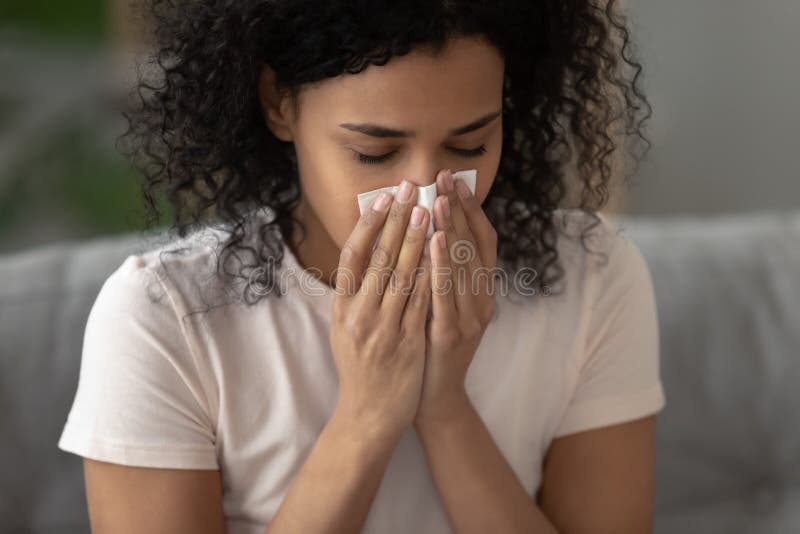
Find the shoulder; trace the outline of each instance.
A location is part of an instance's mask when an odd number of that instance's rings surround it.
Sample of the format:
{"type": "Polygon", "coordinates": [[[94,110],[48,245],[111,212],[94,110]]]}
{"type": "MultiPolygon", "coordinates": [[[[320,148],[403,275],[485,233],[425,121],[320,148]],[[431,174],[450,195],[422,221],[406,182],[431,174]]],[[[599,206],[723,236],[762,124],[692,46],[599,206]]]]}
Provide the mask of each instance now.
{"type": "Polygon", "coordinates": [[[227,300],[226,286],[218,272],[218,259],[225,237],[223,232],[210,227],[199,230],[184,238],[162,238],[158,244],[151,244],[142,250],[128,255],[106,280],[102,288],[100,297],[105,301],[112,301],[115,307],[171,307],[177,314],[184,314],[198,308],[204,308],[218,302],[227,300]]]}
{"type": "Polygon", "coordinates": [[[634,286],[646,286],[651,284],[649,268],[640,248],[625,234],[624,229],[613,216],[602,212],[590,212],[574,209],[559,209],[553,214],[558,232],[558,250],[565,270],[575,282],[582,286],[589,300],[595,301],[605,295],[611,295],[630,290],[634,286]]]}
{"type": "Polygon", "coordinates": [[[556,267],[561,275],[553,284],[544,286],[540,295],[534,295],[532,291],[524,291],[530,285],[531,277],[541,276],[539,272],[526,272],[526,268],[515,272],[504,263],[498,263],[498,267],[505,275],[512,300],[517,301],[521,295],[547,298],[523,299],[537,301],[545,300],[562,308],[565,302],[579,302],[594,301],[605,287],[629,284],[635,280],[648,279],[649,273],[646,262],[637,245],[628,238],[613,216],[603,213],[570,208],[558,208],[551,214],[555,234],[556,267]]]}
{"type": "Polygon", "coordinates": [[[161,339],[178,335],[181,329],[180,319],[185,313],[181,298],[174,285],[164,280],[154,264],[155,253],[148,251],[129,255],[123,261],[105,280],[93,303],[86,326],[85,343],[93,344],[96,340],[112,342],[108,337],[113,332],[114,338],[121,342],[130,342],[142,335],[161,339]]]}
{"type": "Polygon", "coordinates": [[[601,310],[620,305],[620,301],[636,303],[645,308],[654,307],[654,293],[651,275],[647,262],[638,245],[627,235],[614,217],[607,214],[599,213],[600,224],[597,225],[596,237],[589,239],[592,252],[587,254],[586,265],[587,276],[590,280],[589,289],[589,297],[594,306],[601,310]]]}
{"type": "Polygon", "coordinates": [[[577,319],[576,330],[579,334],[581,349],[570,365],[575,386],[570,404],[555,437],[591,428],[634,419],[657,412],[665,403],[659,372],[659,331],[656,301],[649,269],[641,250],[625,233],[613,217],[605,214],[597,214],[599,219],[583,240],[588,250],[575,255],[581,259],[584,290],[576,308],[570,311],[577,319]]]}
{"type": "Polygon", "coordinates": [[[214,436],[217,420],[217,386],[202,345],[197,338],[197,330],[187,321],[181,293],[155,269],[159,249],[129,255],[104,281],[89,313],[83,337],[78,388],[59,447],[86,457],[108,462],[151,467],[216,468],[214,436]]]}

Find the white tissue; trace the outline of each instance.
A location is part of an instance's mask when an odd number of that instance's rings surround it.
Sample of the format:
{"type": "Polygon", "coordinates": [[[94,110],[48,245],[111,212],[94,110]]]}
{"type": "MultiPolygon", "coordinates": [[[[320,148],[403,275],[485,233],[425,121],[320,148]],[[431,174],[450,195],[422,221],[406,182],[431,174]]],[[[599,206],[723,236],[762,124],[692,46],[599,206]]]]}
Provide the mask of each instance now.
{"type": "MultiPolygon", "coordinates": [[[[429,240],[434,233],[433,214],[433,207],[434,201],[437,195],[436,182],[426,186],[417,186],[418,193],[417,200],[417,205],[424,207],[429,211],[430,216],[427,237],[429,240]]],[[[385,191],[394,196],[400,186],[390,186],[362,193],[357,196],[360,212],[362,215],[369,206],[373,198],[382,192],[385,191]]],[[[477,171],[476,169],[453,172],[453,180],[462,179],[468,187],[472,194],[475,194],[475,190],[477,171]]]]}

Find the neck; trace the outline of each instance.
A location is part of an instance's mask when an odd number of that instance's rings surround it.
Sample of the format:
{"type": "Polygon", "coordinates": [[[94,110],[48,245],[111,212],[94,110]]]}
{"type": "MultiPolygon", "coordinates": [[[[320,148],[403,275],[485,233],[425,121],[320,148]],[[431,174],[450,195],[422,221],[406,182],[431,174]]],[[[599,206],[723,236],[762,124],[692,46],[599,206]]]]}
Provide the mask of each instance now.
{"type": "Polygon", "coordinates": [[[301,235],[302,231],[299,227],[295,227],[291,242],[288,244],[303,269],[313,268],[315,273],[321,273],[320,281],[335,288],[335,281],[332,277],[337,267],[341,251],[319,220],[314,211],[306,202],[303,195],[294,210],[294,216],[304,224],[305,232],[301,242],[301,235]]]}

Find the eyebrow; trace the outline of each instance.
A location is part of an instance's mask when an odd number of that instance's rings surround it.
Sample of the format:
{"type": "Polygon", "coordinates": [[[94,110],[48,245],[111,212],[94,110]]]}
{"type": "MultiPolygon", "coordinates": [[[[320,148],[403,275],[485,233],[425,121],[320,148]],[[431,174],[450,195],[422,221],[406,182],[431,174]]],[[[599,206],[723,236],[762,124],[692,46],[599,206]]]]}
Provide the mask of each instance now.
{"type": "MultiPolygon", "coordinates": [[[[372,123],[343,123],[338,125],[345,129],[376,137],[382,138],[395,137],[415,137],[415,132],[407,130],[399,130],[372,123]]],[[[488,114],[464,126],[452,129],[448,132],[448,136],[459,136],[481,128],[502,114],[502,109],[488,114]]]]}

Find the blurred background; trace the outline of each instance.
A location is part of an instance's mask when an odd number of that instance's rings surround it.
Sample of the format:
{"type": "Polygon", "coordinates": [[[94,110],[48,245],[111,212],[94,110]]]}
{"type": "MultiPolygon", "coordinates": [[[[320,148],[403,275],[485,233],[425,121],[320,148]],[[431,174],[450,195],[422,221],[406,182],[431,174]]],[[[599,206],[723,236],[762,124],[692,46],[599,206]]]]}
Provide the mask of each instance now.
{"type": "Polygon", "coordinates": [[[628,0],[635,35],[644,61],[647,93],[655,110],[650,132],[654,146],[648,161],[642,165],[637,177],[642,184],[630,192],[626,205],[631,214],[715,214],[745,211],[800,208],[800,136],[796,127],[800,122],[800,59],[796,28],[800,22],[800,3],[796,0],[763,0],[756,2],[744,0],[628,0]]]}
{"type": "Polygon", "coordinates": [[[102,0],[73,0],[67,7],[64,3],[42,0],[12,1],[0,2],[0,130],[0,251],[10,251],[66,239],[80,239],[102,234],[114,234],[139,228],[141,217],[139,191],[134,172],[114,148],[114,139],[124,130],[125,122],[119,111],[133,76],[134,39],[131,34],[129,17],[121,2],[102,0]]]}
{"type": "MultiPolygon", "coordinates": [[[[634,214],[705,214],[799,207],[800,201],[800,143],[796,128],[800,121],[800,86],[795,29],[800,17],[800,2],[793,0],[746,1],[742,0],[641,0],[628,2],[633,31],[645,69],[645,88],[655,111],[648,131],[654,147],[635,175],[635,186],[625,197],[614,199],[613,209],[634,214]]],[[[122,0],[72,0],[67,10],[60,1],[4,1],[0,6],[0,209],[0,251],[8,251],[53,241],[129,231],[139,226],[139,194],[133,171],[114,149],[113,140],[125,127],[118,110],[132,77],[135,39],[130,15],[122,0]]]]}

